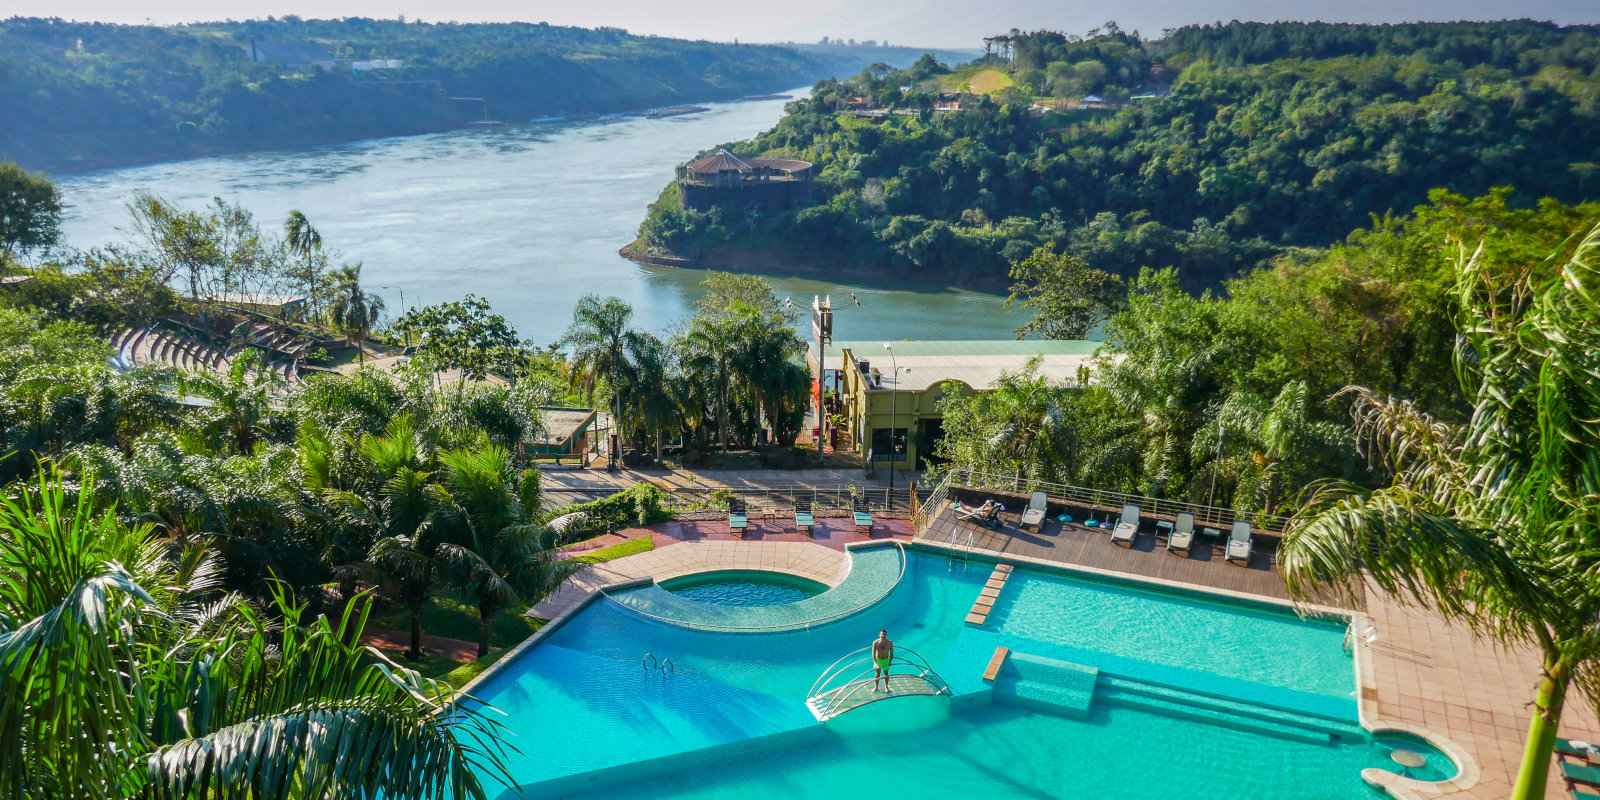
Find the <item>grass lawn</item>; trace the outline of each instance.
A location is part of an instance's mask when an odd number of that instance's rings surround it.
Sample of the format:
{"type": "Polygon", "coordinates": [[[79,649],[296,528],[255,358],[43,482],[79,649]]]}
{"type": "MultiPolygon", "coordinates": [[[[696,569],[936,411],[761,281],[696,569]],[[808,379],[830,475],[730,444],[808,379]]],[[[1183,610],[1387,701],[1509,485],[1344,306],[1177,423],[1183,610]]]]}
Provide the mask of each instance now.
{"type": "Polygon", "coordinates": [[[990,67],[978,69],[969,69],[959,70],[940,77],[941,88],[945,91],[957,91],[984,94],[996,94],[1016,84],[1008,72],[990,67]]]}
{"type": "MultiPolygon", "coordinates": [[[[428,677],[444,680],[457,689],[490,665],[511,648],[542,627],[545,622],[525,616],[528,604],[517,604],[502,610],[490,623],[490,655],[463,664],[440,654],[426,654],[421,661],[410,662],[399,659],[402,663],[428,677]]],[[[478,635],[478,620],[475,606],[448,594],[434,596],[423,610],[421,620],[424,634],[476,642],[478,635]]],[[[389,607],[372,617],[371,625],[403,632],[409,631],[409,621],[404,608],[389,607]]]]}
{"type": "Polygon", "coordinates": [[[587,564],[597,564],[640,553],[647,552],[654,549],[654,544],[652,538],[645,536],[631,539],[578,556],[573,560],[587,564]]]}
{"type": "Polygon", "coordinates": [[[968,78],[967,83],[969,90],[975,93],[991,94],[1000,92],[1015,85],[1014,80],[1006,72],[993,68],[989,68],[978,71],[968,78]]]}

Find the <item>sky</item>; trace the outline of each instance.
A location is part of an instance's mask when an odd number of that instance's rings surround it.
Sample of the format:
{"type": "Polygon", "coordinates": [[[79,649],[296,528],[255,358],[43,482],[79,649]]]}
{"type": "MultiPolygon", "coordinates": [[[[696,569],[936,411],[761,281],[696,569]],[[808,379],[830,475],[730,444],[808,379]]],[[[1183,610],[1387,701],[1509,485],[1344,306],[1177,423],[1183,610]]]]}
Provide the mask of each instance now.
{"type": "Polygon", "coordinates": [[[883,40],[913,46],[979,48],[983,36],[1015,27],[1082,33],[1113,18],[1122,27],[1154,38],[1164,29],[1188,24],[1232,20],[1311,20],[1385,22],[1428,20],[1529,18],[1568,23],[1600,23],[1600,0],[1343,0],[1338,3],[1313,0],[1124,0],[1113,5],[1081,0],[805,0],[606,0],[513,2],[509,0],[0,0],[0,15],[44,16],[131,23],[168,23],[291,15],[320,18],[350,16],[420,19],[431,21],[545,21],[552,24],[621,27],[637,33],[722,41],[813,41],[825,37],[883,40]]]}

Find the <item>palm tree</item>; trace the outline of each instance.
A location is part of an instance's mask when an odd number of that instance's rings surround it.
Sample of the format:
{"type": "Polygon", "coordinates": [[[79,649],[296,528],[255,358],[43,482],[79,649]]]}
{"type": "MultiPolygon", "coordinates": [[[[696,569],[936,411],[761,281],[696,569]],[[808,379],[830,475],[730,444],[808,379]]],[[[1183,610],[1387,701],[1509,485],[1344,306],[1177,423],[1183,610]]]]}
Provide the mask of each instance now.
{"type": "Polygon", "coordinates": [[[1242,390],[1230,394],[1191,441],[1190,461],[1204,464],[1191,483],[1190,497],[1197,497],[1206,491],[1210,505],[1210,486],[1220,479],[1234,488],[1231,507],[1274,514],[1291,490],[1305,485],[1316,476],[1349,472],[1353,455],[1348,428],[1342,425],[1312,418],[1308,384],[1298,380],[1287,383],[1270,403],[1254,393],[1242,390]]]}
{"type": "Polygon", "coordinates": [[[715,387],[715,414],[720,450],[728,450],[728,423],[733,361],[736,353],[736,341],[735,323],[731,318],[696,316],[683,338],[682,345],[707,364],[715,387]]]}
{"type": "Polygon", "coordinates": [[[210,401],[210,405],[188,416],[186,421],[213,442],[225,439],[235,453],[249,454],[257,442],[269,435],[273,414],[272,399],[284,386],[282,375],[266,367],[265,358],[252,348],[230,362],[227,373],[204,372],[182,373],[179,379],[179,390],[186,395],[196,395],[210,401]]]}
{"type": "Polygon", "coordinates": [[[1559,268],[1493,272],[1481,262],[1482,250],[1457,265],[1458,341],[1455,356],[1459,381],[1474,410],[1467,422],[1458,424],[1432,418],[1412,404],[1353,386],[1342,392],[1353,400],[1357,436],[1367,454],[1394,476],[1390,486],[1368,493],[1348,486],[1323,485],[1290,527],[1278,559],[1287,585],[1295,597],[1306,598],[1325,588],[1350,595],[1366,580],[1401,600],[1425,605],[1503,643],[1533,646],[1543,658],[1524,754],[1512,796],[1516,800],[1544,797],[1553,743],[1570,686],[1576,683],[1594,701],[1600,701],[1600,555],[1595,543],[1600,522],[1600,364],[1600,229],[1598,225],[1559,268]]]}
{"type": "Polygon", "coordinates": [[[331,312],[332,322],[358,350],[358,359],[364,363],[364,342],[381,316],[385,304],[381,297],[367,294],[360,285],[360,264],[343,267],[334,273],[332,279],[334,287],[331,312]]]}
{"type": "Polygon", "coordinates": [[[285,223],[285,242],[291,254],[299,260],[299,266],[291,271],[290,277],[300,280],[306,292],[311,319],[320,319],[318,297],[322,282],[322,268],[326,264],[322,252],[323,244],[321,234],[300,210],[290,210],[285,223]]]}
{"type": "Polygon", "coordinates": [[[622,434],[622,400],[627,390],[629,370],[627,355],[630,343],[639,336],[627,327],[633,310],[620,299],[586,295],[577,302],[572,323],[562,340],[563,344],[571,348],[572,378],[574,386],[582,386],[591,403],[600,379],[606,380],[610,390],[612,423],[620,443],[622,434]]]}
{"type": "MultiPolygon", "coordinates": [[[[522,498],[531,492],[520,491],[514,480],[509,450],[492,443],[478,448],[450,451],[441,456],[448,502],[439,515],[455,529],[454,542],[441,548],[440,557],[446,559],[457,585],[473,600],[479,614],[478,657],[489,654],[491,624],[494,616],[520,598],[536,599],[554,590],[570,571],[547,545],[554,539],[548,531],[534,524],[522,498]]],[[[536,489],[530,494],[537,499],[536,489]]]]}
{"type": "Polygon", "coordinates": [[[677,408],[668,389],[672,355],[664,342],[649,333],[641,333],[628,342],[628,356],[633,368],[633,379],[629,399],[630,410],[643,428],[651,431],[654,437],[657,460],[661,457],[664,427],[672,424],[677,415],[677,408]]]}
{"type": "Polygon", "coordinates": [[[1,795],[200,798],[399,797],[485,797],[476,769],[506,775],[495,723],[468,706],[439,714],[438,685],[394,664],[375,650],[354,645],[368,613],[366,601],[348,605],[339,620],[309,619],[285,591],[275,594],[271,616],[219,590],[220,563],[200,546],[176,549],[143,526],[128,527],[111,508],[96,508],[88,491],[71,498],[59,472],[52,468],[18,498],[0,501],[0,603],[0,726],[1,795]]]}

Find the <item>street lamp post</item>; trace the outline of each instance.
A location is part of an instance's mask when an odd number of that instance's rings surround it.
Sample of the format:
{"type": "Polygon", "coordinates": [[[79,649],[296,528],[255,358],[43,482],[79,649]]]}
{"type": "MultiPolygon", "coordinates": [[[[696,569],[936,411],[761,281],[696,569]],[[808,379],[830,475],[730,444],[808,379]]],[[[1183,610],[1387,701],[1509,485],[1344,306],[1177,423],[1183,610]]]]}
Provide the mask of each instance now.
{"type": "MultiPolygon", "coordinates": [[[[401,314],[402,316],[408,311],[405,299],[403,287],[392,285],[381,285],[376,288],[385,289],[393,289],[399,292],[401,304],[401,314]]],[[[409,348],[411,344],[409,329],[404,331],[406,346],[409,348]]]]}
{"type": "Polygon", "coordinates": [[[884,348],[890,356],[894,384],[891,396],[891,412],[890,447],[891,454],[889,487],[891,494],[894,488],[895,469],[897,456],[897,442],[895,433],[897,424],[897,405],[899,382],[900,376],[894,351],[891,343],[885,343],[884,348]]]}

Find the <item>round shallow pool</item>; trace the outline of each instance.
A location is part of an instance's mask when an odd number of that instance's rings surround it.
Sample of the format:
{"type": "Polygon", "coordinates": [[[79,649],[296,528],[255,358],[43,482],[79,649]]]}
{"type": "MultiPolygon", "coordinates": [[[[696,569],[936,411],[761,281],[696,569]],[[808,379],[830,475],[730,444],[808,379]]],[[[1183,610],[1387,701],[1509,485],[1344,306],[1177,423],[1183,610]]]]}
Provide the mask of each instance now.
{"type": "Polygon", "coordinates": [[[1374,735],[1367,766],[1385,770],[1421,781],[1442,781],[1456,777],[1459,769],[1452,759],[1439,748],[1423,738],[1399,731],[1385,730],[1374,735]]]}
{"type": "Polygon", "coordinates": [[[684,599],[705,603],[728,606],[770,606],[796,602],[825,591],[828,587],[819,582],[787,574],[767,571],[728,570],[699,573],[666,580],[660,583],[660,587],[684,599]]]}

